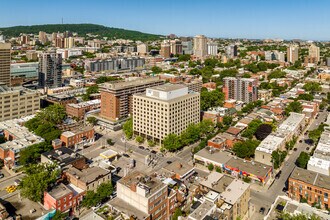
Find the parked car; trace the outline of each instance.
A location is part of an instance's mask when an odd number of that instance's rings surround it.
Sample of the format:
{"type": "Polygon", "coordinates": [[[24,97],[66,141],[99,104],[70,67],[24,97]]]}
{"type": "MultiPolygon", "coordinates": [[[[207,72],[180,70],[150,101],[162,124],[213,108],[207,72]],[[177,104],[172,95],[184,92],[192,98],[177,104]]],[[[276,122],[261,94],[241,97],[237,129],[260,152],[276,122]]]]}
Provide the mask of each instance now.
{"type": "Polygon", "coordinates": [[[278,179],[279,179],[282,171],[280,171],[276,174],[275,178],[278,179]]]}
{"type": "Polygon", "coordinates": [[[4,174],[2,173],[0,173],[0,179],[4,177],[4,174]]]}
{"type": "Polygon", "coordinates": [[[167,161],[167,164],[171,164],[173,162],[171,161],[167,161]]]}
{"type": "Polygon", "coordinates": [[[130,156],[128,154],[124,153],[123,156],[129,158],[130,156]]]}
{"type": "Polygon", "coordinates": [[[259,213],[264,214],[265,210],[264,206],[263,208],[262,206],[259,211],[259,213]]]}
{"type": "Polygon", "coordinates": [[[146,149],[142,146],[139,146],[137,147],[143,150],[146,149]]]}
{"type": "Polygon", "coordinates": [[[152,155],[153,154],[157,154],[158,153],[154,150],[151,150],[152,155]]]}

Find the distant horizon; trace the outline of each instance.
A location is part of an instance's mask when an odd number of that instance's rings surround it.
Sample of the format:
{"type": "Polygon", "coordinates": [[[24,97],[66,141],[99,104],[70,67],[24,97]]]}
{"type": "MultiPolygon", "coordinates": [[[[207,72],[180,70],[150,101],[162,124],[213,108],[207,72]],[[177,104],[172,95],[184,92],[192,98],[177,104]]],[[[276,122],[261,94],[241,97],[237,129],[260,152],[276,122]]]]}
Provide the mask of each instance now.
{"type": "MultiPolygon", "coordinates": [[[[112,28],[122,29],[130,31],[135,31],[148,34],[158,35],[165,36],[165,37],[171,34],[173,34],[177,36],[178,37],[188,37],[192,38],[197,35],[178,35],[174,33],[163,34],[155,33],[150,33],[138,30],[129,29],[118,27],[109,26],[101,24],[89,23],[46,23],[44,24],[40,24],[22,25],[18,25],[10,26],[0,27],[1,29],[5,28],[10,28],[22,26],[28,27],[29,26],[49,25],[67,25],[76,24],[74,25],[84,24],[99,25],[107,27],[112,28]]],[[[301,39],[297,38],[287,39],[279,37],[275,38],[247,38],[241,37],[243,38],[233,37],[226,37],[222,36],[220,37],[208,36],[204,34],[196,34],[199,35],[204,35],[208,38],[221,39],[240,40],[276,40],[291,41],[295,40],[304,41],[325,42],[330,42],[330,38],[329,36],[329,40],[321,40],[305,39],[301,39]]],[[[28,34],[30,33],[25,33],[28,34]]]]}
{"type": "Polygon", "coordinates": [[[145,33],[164,35],[172,33],[178,36],[194,36],[200,33],[211,38],[240,39],[284,39],[288,40],[295,39],[319,41],[330,41],[330,32],[328,28],[330,1],[324,0],[279,0],[275,2],[271,2],[260,0],[237,0],[229,1],[207,0],[193,2],[186,0],[169,0],[164,2],[149,0],[128,0],[116,1],[96,0],[91,3],[76,0],[68,1],[60,0],[53,2],[35,0],[23,6],[19,0],[12,0],[2,2],[3,11],[0,16],[0,26],[4,27],[40,25],[45,24],[60,24],[63,17],[64,23],[71,24],[87,23],[138,31],[145,33]]]}

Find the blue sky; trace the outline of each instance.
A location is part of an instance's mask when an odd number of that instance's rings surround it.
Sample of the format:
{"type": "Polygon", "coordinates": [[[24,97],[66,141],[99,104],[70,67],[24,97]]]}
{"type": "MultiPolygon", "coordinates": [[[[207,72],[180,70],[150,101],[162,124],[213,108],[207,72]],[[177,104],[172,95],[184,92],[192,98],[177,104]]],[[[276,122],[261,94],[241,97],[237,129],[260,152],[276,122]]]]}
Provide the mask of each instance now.
{"type": "Polygon", "coordinates": [[[297,38],[309,40],[330,40],[330,1],[326,0],[169,0],[165,1],[157,0],[57,0],[53,1],[43,0],[1,0],[0,27],[20,25],[48,24],[61,23],[62,16],[65,23],[92,23],[159,34],[168,34],[172,33],[182,36],[192,36],[198,34],[204,34],[209,37],[242,38],[279,38],[290,39],[297,38]]]}

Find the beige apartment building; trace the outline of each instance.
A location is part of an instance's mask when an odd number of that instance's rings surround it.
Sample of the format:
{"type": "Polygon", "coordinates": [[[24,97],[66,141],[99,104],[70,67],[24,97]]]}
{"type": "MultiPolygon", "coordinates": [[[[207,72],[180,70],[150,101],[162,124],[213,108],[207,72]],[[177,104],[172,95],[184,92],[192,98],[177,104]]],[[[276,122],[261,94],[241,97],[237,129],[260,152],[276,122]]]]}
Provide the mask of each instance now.
{"type": "Polygon", "coordinates": [[[309,57],[315,60],[316,64],[317,63],[320,61],[320,48],[313,44],[309,47],[309,57]]]}
{"type": "Polygon", "coordinates": [[[161,142],[165,136],[172,133],[176,134],[180,134],[192,123],[198,123],[200,120],[200,94],[192,91],[188,92],[188,87],[177,84],[167,84],[158,86],[147,89],[145,94],[139,94],[133,95],[133,129],[135,134],[157,141],[161,142]]]}
{"type": "Polygon", "coordinates": [[[11,44],[9,43],[0,43],[0,83],[4,83],[9,86],[10,86],[10,71],[11,53],[11,44]]]}
{"type": "Polygon", "coordinates": [[[151,220],[155,219],[164,220],[168,220],[175,209],[175,200],[176,193],[169,193],[168,186],[157,178],[156,177],[147,175],[138,171],[133,171],[133,172],[124,177],[117,182],[117,197],[109,203],[112,206],[123,213],[131,219],[151,220]]]}
{"type": "Polygon", "coordinates": [[[132,104],[131,100],[133,94],[138,93],[145,92],[146,88],[159,85],[164,84],[164,81],[159,79],[159,77],[151,77],[147,78],[140,78],[135,80],[127,81],[113,82],[105,83],[100,87],[101,99],[101,107],[100,116],[107,119],[115,121],[121,118],[126,118],[132,111],[132,104]]]}
{"type": "Polygon", "coordinates": [[[4,84],[0,84],[0,121],[8,120],[18,118],[34,114],[38,110],[40,109],[40,97],[38,92],[24,88],[20,87],[13,87],[9,88],[4,84]]]}
{"type": "Polygon", "coordinates": [[[294,63],[299,59],[299,47],[296,45],[292,45],[288,47],[287,50],[287,62],[294,63]]]}
{"type": "Polygon", "coordinates": [[[208,52],[207,43],[207,38],[203,35],[198,35],[194,37],[194,46],[193,51],[194,49],[194,55],[199,59],[203,59],[207,56],[208,52]]]}

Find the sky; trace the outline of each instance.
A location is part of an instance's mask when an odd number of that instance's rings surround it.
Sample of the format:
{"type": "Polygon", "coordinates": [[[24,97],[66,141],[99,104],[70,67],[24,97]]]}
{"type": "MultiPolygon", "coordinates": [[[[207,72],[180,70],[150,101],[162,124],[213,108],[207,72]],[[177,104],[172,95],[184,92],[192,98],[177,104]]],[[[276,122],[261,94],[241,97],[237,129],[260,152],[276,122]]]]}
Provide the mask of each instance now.
{"type": "Polygon", "coordinates": [[[0,7],[0,27],[6,27],[20,25],[51,24],[61,23],[63,18],[64,23],[90,23],[157,34],[167,35],[171,33],[181,36],[193,36],[199,34],[203,34],[209,37],[262,39],[267,38],[316,40],[330,40],[330,0],[168,0],[164,1],[158,0],[57,0],[53,1],[47,0],[1,0],[0,7]]]}

